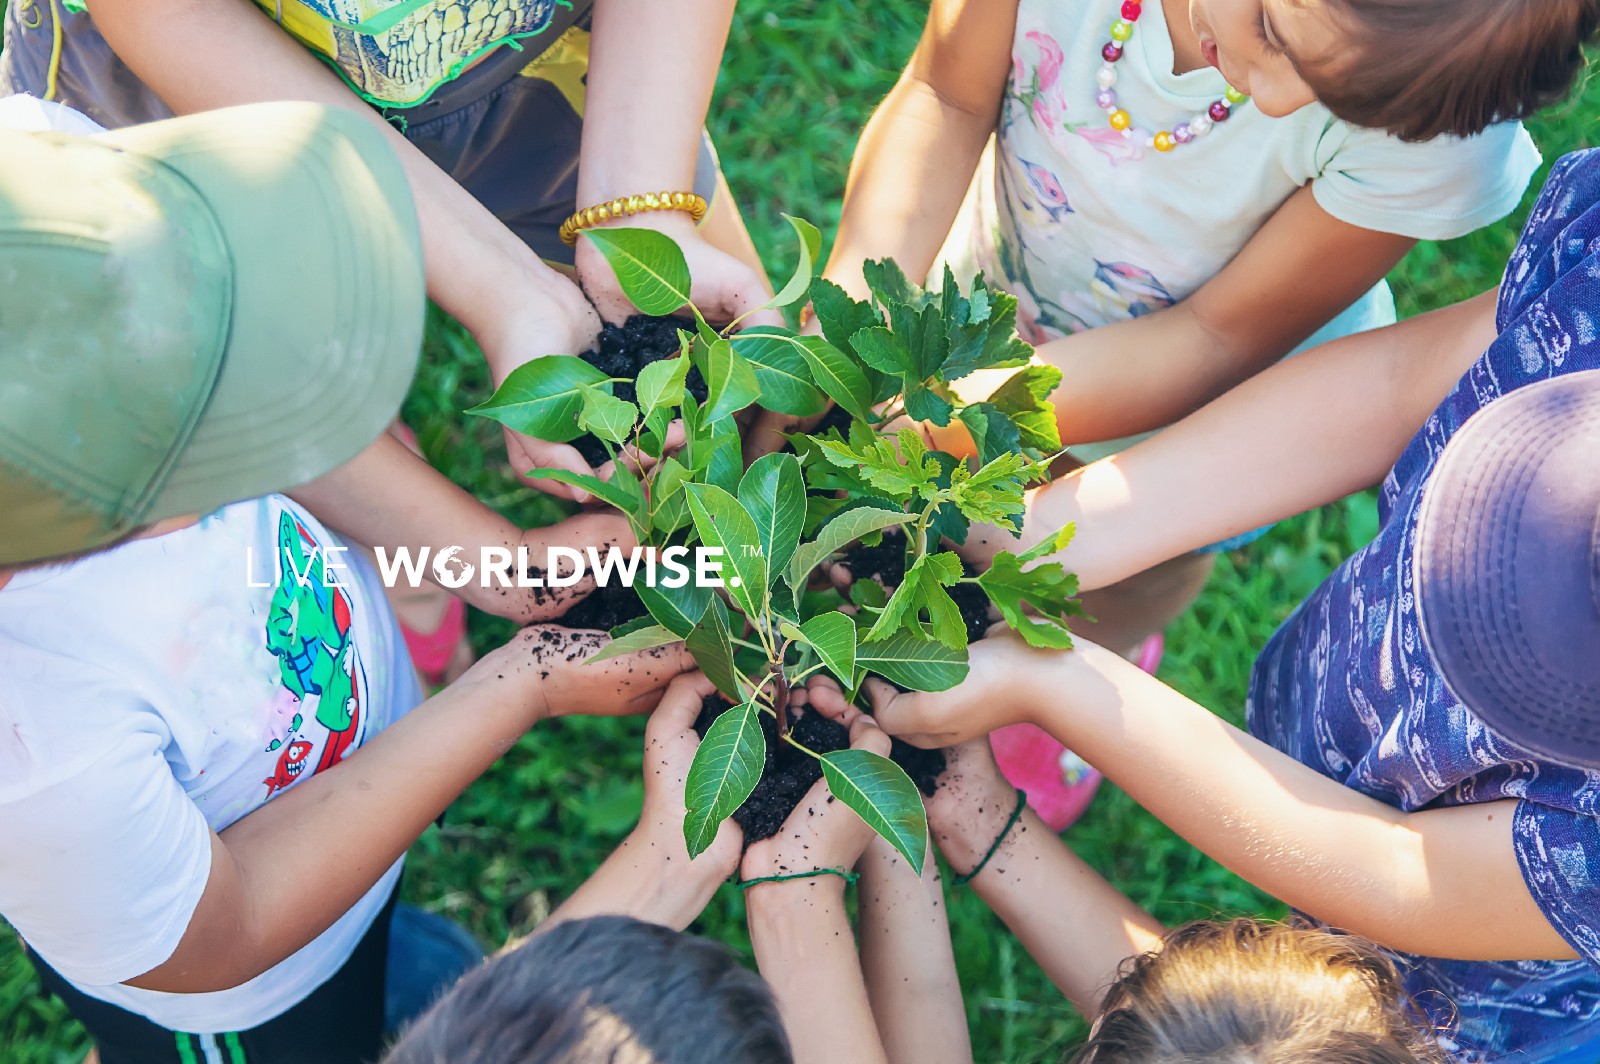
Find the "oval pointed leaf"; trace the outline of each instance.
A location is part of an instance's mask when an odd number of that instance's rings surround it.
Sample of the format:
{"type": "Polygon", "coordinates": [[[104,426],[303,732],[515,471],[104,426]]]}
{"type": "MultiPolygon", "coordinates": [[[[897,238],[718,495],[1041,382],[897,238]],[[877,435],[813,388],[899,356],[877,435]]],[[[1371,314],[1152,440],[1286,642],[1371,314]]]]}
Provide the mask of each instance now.
{"type": "Polygon", "coordinates": [[[754,522],[763,552],[767,560],[769,584],[782,571],[797,547],[806,513],[806,498],[799,462],[793,454],[773,453],[758,458],[745,473],[739,486],[738,497],[754,522]]]}
{"type": "Polygon", "coordinates": [[[670,315],[690,302],[691,278],[685,257],[676,242],[658,231],[635,228],[585,229],[582,235],[593,243],[612,268],[623,294],[644,314],[658,317],[670,315]]]}
{"type": "Polygon", "coordinates": [[[800,337],[797,349],[811,371],[815,383],[837,403],[853,416],[864,421],[868,419],[872,396],[872,387],[861,367],[849,356],[820,337],[800,337]]]}
{"type": "Polygon", "coordinates": [[[605,373],[580,358],[564,355],[550,355],[533,359],[516,368],[486,402],[468,409],[468,413],[491,418],[524,435],[555,442],[568,442],[583,433],[578,424],[578,416],[583,407],[583,388],[606,384],[609,379],[605,373]]]}
{"type": "Polygon", "coordinates": [[[713,595],[711,588],[697,586],[692,575],[683,586],[674,588],[660,582],[667,576],[658,563],[658,584],[637,583],[635,589],[649,613],[659,624],[681,637],[686,637],[692,632],[704,613],[713,595]]]}
{"type": "Polygon", "coordinates": [[[848,749],[824,754],[820,758],[825,779],[832,794],[861,816],[863,820],[902,854],[920,877],[926,859],[927,839],[926,813],[919,791],[903,770],[891,760],[865,750],[848,749]]]}
{"type": "Polygon", "coordinates": [[[690,367],[690,360],[680,356],[660,360],[648,364],[639,372],[636,383],[636,393],[641,410],[648,415],[660,410],[675,408],[682,404],[687,373],[690,367]]]}
{"type": "Polygon", "coordinates": [[[744,703],[726,711],[712,723],[695,754],[685,781],[686,816],[684,823],[685,839],[690,857],[696,857],[710,846],[721,823],[744,803],[758,782],[765,763],[766,745],[758,708],[752,703],[744,703]]]}
{"type": "Polygon", "coordinates": [[[813,279],[816,263],[821,253],[821,235],[818,229],[808,221],[786,214],[782,216],[793,226],[798,238],[800,254],[794,273],[785,285],[765,306],[770,307],[784,307],[795,302],[807,293],[813,279]]]}
{"type": "Polygon", "coordinates": [[[693,629],[685,639],[685,644],[704,674],[723,695],[735,703],[746,699],[745,686],[736,664],[726,608],[720,598],[713,596],[693,629]]]}
{"type": "Polygon", "coordinates": [[[706,484],[692,484],[685,487],[696,529],[706,547],[722,547],[724,570],[731,568],[732,574],[724,578],[729,595],[748,617],[757,618],[764,612],[767,600],[767,563],[754,522],[735,497],[721,488],[706,484]]]}
{"type": "Polygon", "coordinates": [[[847,690],[853,686],[856,664],[857,632],[855,622],[849,614],[833,612],[818,615],[804,622],[799,629],[806,642],[814,648],[822,661],[847,690]]]}
{"type": "Polygon", "coordinates": [[[797,600],[807,583],[811,571],[831,554],[867,534],[898,524],[903,525],[912,520],[911,515],[902,512],[868,507],[859,507],[839,514],[821,528],[814,542],[801,545],[790,560],[785,577],[797,600]]]}
{"type": "Polygon", "coordinates": [[[659,625],[646,625],[646,626],[614,638],[596,654],[585,660],[585,666],[623,655],[680,641],[682,637],[659,625]]]}
{"type": "Polygon", "coordinates": [[[857,664],[909,690],[930,692],[947,690],[962,682],[969,673],[967,650],[953,648],[937,641],[921,638],[914,633],[899,631],[882,640],[860,643],[857,652],[857,664]]]}
{"type": "Polygon", "coordinates": [[[812,381],[810,370],[800,352],[800,338],[781,328],[768,326],[752,326],[731,337],[730,342],[736,351],[747,359],[753,367],[760,390],[759,404],[768,410],[799,417],[808,417],[824,412],[826,399],[812,381]]]}
{"type": "Polygon", "coordinates": [[[715,422],[736,412],[756,401],[761,393],[754,368],[748,360],[734,350],[733,346],[727,339],[719,339],[714,343],[704,348],[701,356],[701,367],[708,386],[707,407],[703,415],[705,422],[715,422]]]}
{"type": "Polygon", "coordinates": [[[631,402],[614,396],[596,387],[591,386],[584,389],[582,409],[579,416],[579,427],[601,439],[620,445],[628,440],[638,419],[639,409],[631,402]]]}

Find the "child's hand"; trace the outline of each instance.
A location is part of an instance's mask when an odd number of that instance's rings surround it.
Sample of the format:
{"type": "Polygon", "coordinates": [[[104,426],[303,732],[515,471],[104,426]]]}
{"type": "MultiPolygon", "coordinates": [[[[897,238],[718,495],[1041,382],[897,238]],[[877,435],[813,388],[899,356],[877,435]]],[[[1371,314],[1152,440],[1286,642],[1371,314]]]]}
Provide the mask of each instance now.
{"type": "Polygon", "coordinates": [[[547,582],[550,574],[544,570],[551,546],[562,546],[576,550],[585,557],[585,576],[571,587],[516,587],[516,551],[514,547],[509,588],[492,582],[487,584],[475,603],[488,612],[526,624],[559,618],[596,588],[586,550],[592,547],[603,558],[609,549],[630,550],[636,546],[637,540],[627,519],[615,510],[603,509],[579,513],[550,526],[528,529],[522,533],[518,546],[525,548],[529,564],[539,569],[538,577],[547,582]]]}
{"type": "Polygon", "coordinates": [[[639,823],[601,868],[552,916],[559,920],[618,913],[681,930],[701,914],[719,886],[733,874],[739,863],[743,836],[733,820],[723,822],[711,846],[698,857],[690,859],[684,839],[685,781],[700,740],[693,727],[704,697],[715,689],[700,673],[687,673],[672,680],[646,727],[643,763],[644,801],[639,823]]]}
{"type": "Polygon", "coordinates": [[[692,657],[681,642],[622,655],[592,664],[587,661],[611,641],[605,632],[568,629],[557,625],[536,625],[524,629],[505,645],[482,658],[468,673],[468,677],[489,675],[524,680],[537,701],[538,718],[571,715],[629,715],[650,711],[658,702],[664,689],[673,678],[696,667],[692,657]]]}
{"type": "MultiPolygon", "coordinates": [[[[864,688],[872,700],[875,720],[883,729],[911,744],[927,748],[951,747],[1018,721],[1031,721],[1036,711],[1036,692],[1048,686],[1048,672],[1071,652],[1034,649],[1011,632],[996,631],[969,648],[970,675],[959,685],[942,693],[902,692],[877,677],[869,677],[864,688]]],[[[814,681],[809,690],[810,704],[828,716],[839,718],[847,711],[844,697],[835,684],[814,681]]]]}
{"type": "MultiPolygon", "coordinates": [[[[748,313],[740,325],[783,325],[781,314],[772,309],[750,313],[773,295],[764,277],[742,261],[706,242],[688,214],[662,211],[638,215],[620,221],[622,227],[653,228],[671,237],[682,250],[691,274],[691,300],[709,323],[726,324],[748,313]]],[[[581,286],[605,320],[619,323],[638,311],[623,293],[608,262],[590,240],[580,237],[574,257],[581,286]]]]}
{"type": "MultiPolygon", "coordinates": [[[[819,780],[810,788],[776,835],[751,845],[745,853],[740,872],[744,881],[828,868],[847,871],[854,867],[873,836],[872,829],[855,813],[831,795],[824,780],[819,780]]],[[[857,716],[850,730],[851,747],[889,756],[890,738],[866,715],[857,716]]],[[[829,885],[843,885],[843,879],[827,875],[751,887],[752,891],[830,881],[829,885]]]]}
{"type": "Polygon", "coordinates": [[[1006,825],[1018,802],[1017,790],[999,770],[987,735],[945,749],[946,769],[940,776],[935,793],[925,801],[930,832],[939,849],[958,872],[965,872],[975,867],[1006,825]]]}

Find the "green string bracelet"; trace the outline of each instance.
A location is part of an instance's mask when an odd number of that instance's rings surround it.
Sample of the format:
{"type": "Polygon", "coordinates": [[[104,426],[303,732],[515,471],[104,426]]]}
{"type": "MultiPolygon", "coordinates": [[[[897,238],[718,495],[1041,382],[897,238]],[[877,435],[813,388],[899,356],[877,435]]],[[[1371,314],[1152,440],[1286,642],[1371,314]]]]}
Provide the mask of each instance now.
{"type": "Polygon", "coordinates": [[[849,886],[855,884],[859,878],[857,874],[835,868],[819,868],[809,871],[760,877],[747,880],[741,880],[738,884],[741,890],[747,890],[754,885],[789,881],[826,875],[833,875],[844,879],[849,886]]]}
{"type": "Polygon", "coordinates": [[[1027,803],[1027,793],[1019,787],[1017,793],[1017,804],[1006,824],[986,853],[976,866],[968,873],[953,877],[951,884],[958,887],[968,884],[979,875],[998,851],[1005,840],[1022,815],[1027,803]]]}

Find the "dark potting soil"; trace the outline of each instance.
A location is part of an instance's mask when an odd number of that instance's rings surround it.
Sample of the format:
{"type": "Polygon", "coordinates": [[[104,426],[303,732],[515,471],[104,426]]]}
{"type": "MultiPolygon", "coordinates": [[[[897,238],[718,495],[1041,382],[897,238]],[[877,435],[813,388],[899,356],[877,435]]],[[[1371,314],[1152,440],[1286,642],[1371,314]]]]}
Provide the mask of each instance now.
{"type": "MultiPolygon", "coordinates": [[[[682,328],[692,327],[692,323],[682,318],[633,315],[620,326],[606,323],[601,330],[597,348],[578,356],[611,377],[625,379],[614,382],[612,394],[631,402],[636,401],[635,377],[646,365],[677,354],[681,349],[677,331],[682,328]]],[[[590,466],[597,467],[611,459],[603,443],[591,434],[584,434],[571,442],[590,466]]],[[[691,367],[687,375],[686,388],[702,404],[708,397],[707,386],[698,369],[691,367]]]]}
{"type": "MultiPolygon", "coordinates": [[[[765,768],[755,790],[732,816],[742,829],[746,845],[774,836],[808,791],[823,776],[819,761],[786,742],[776,741],[768,731],[765,768]]],[[[946,764],[942,751],[921,749],[893,739],[890,757],[905,771],[924,795],[932,796],[946,764]]],[[[828,753],[849,748],[848,730],[837,722],[805,709],[794,721],[792,732],[795,739],[817,754],[828,753]]],[[[720,714],[731,706],[721,695],[706,696],[695,728],[702,737],[720,714]]]]}
{"type": "MultiPolygon", "coordinates": [[[[877,546],[868,546],[858,543],[843,555],[840,562],[855,578],[876,578],[890,591],[904,580],[906,564],[905,542],[902,534],[888,531],[877,546]]],[[[962,583],[946,589],[960,611],[969,643],[982,639],[990,624],[988,596],[976,584],[962,583]]],[[[963,560],[963,571],[966,576],[976,576],[978,571],[963,560]]]]}
{"type": "Polygon", "coordinates": [[[634,588],[618,583],[607,583],[579,601],[555,622],[570,628],[607,631],[616,626],[647,615],[647,610],[634,588]]]}

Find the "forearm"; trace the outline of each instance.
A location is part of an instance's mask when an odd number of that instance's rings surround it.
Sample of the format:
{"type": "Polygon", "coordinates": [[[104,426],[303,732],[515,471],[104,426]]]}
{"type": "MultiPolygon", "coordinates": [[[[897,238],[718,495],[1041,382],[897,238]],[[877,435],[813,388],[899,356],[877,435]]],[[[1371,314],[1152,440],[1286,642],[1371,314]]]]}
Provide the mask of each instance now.
{"type": "Polygon", "coordinates": [[[830,876],[750,887],[746,894],[751,940],[759,970],[772,989],[793,1048],[795,1064],[835,1064],[841,1060],[859,1064],[888,1064],[868,1002],[868,997],[844,905],[842,881],[830,876]]]}
{"type": "Polygon", "coordinates": [[[1383,329],[1344,338],[1288,360],[1256,376],[1154,438],[1031,492],[1021,540],[980,531],[975,548],[987,540],[999,548],[1022,549],[1044,539],[1069,521],[1077,523],[1078,537],[1057,558],[1078,574],[1084,590],[1108,586],[1170,558],[1334,500],[1379,482],[1436,406],[1494,338],[1493,293],[1383,329]]]}
{"type": "MultiPolygon", "coordinates": [[[[703,891],[692,889],[700,884],[681,869],[669,868],[667,855],[682,847],[681,841],[652,839],[647,831],[637,828],[578,889],[551,913],[540,929],[562,922],[604,915],[621,915],[683,931],[699,916],[715,887],[703,891]]],[[[685,853],[677,859],[688,859],[685,853]]]]}
{"type": "Polygon", "coordinates": [[[858,913],[861,963],[871,1007],[888,1059],[896,1064],[971,1064],[972,1052],[937,862],[928,860],[919,878],[887,841],[875,837],[857,866],[860,876],[858,913]]]}
{"type": "Polygon", "coordinates": [[[213,837],[212,869],[207,887],[175,953],[163,964],[129,985],[179,994],[214,991],[242,984],[295,952],[329,927],[368,891],[448,805],[546,712],[543,699],[515,669],[481,667],[409,713],[337,765],[303,781],[213,837]],[[319,862],[308,872],[306,854],[337,854],[337,860],[319,862]]]}
{"type": "Polygon", "coordinates": [[[356,96],[324,65],[247,0],[97,0],[94,12],[96,26],[130,68],[180,114],[261,101],[304,100],[347,108],[383,128],[405,169],[421,223],[429,295],[481,339],[500,328],[506,290],[524,291],[523,305],[545,302],[563,306],[579,297],[574,287],[545,265],[493,215],[356,96]]]}
{"type": "MultiPolygon", "coordinates": [[[[971,884],[989,906],[1003,920],[1062,993],[1088,1018],[1096,1016],[1102,992],[1112,983],[1122,960],[1160,946],[1161,924],[1103,879],[1028,809],[971,884]]],[[[984,855],[989,841],[944,839],[940,845],[947,858],[961,868],[974,868],[984,855]]],[[[996,813],[1005,810],[1003,804],[995,804],[996,813]]]]}
{"type": "Polygon", "coordinates": [[[704,125],[735,4],[732,0],[686,0],[668,5],[655,0],[597,0],[594,9],[578,196],[581,206],[644,192],[692,189],[704,125]]]}
{"type": "Polygon", "coordinates": [[[1109,651],[1085,644],[1072,653],[1035,655],[1024,695],[1031,719],[1083,756],[1163,822],[1237,874],[1312,916],[1393,949],[1458,959],[1554,959],[1573,955],[1541,914],[1520,874],[1511,840],[1512,801],[1407,813],[1342,785],[1228,724],[1109,651]]]}

